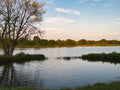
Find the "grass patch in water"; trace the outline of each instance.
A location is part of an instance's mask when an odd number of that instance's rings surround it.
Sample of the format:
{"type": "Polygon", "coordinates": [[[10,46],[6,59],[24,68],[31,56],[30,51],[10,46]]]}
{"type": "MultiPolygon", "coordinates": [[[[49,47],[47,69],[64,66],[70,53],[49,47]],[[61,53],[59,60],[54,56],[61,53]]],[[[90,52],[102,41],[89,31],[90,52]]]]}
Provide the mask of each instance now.
{"type": "Polygon", "coordinates": [[[4,63],[15,62],[22,62],[36,60],[45,60],[46,58],[44,55],[40,54],[28,54],[20,53],[18,54],[17,54],[13,56],[8,56],[0,55],[0,63],[4,63]]]}
{"type": "Polygon", "coordinates": [[[96,61],[109,62],[116,63],[120,63],[120,53],[113,52],[111,53],[106,54],[104,53],[93,53],[85,55],[82,55],[82,59],[85,60],[92,61],[96,61]]]}

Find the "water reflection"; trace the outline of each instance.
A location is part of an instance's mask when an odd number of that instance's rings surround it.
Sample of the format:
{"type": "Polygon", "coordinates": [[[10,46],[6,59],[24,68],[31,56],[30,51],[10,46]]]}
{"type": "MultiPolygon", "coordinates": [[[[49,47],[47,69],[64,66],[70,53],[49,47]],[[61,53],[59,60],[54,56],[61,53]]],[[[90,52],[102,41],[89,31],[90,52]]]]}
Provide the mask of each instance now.
{"type": "Polygon", "coordinates": [[[19,85],[19,81],[16,79],[15,75],[16,77],[16,72],[14,67],[12,63],[10,63],[8,64],[3,66],[3,69],[0,76],[0,85],[3,87],[12,87],[17,85],[18,83],[19,85]]]}
{"type": "MultiPolygon", "coordinates": [[[[99,82],[107,82],[118,81],[120,76],[120,63],[115,65],[111,62],[100,62],[102,61],[96,62],[94,60],[94,62],[86,60],[82,60],[81,57],[75,57],[77,56],[81,56],[82,54],[95,53],[95,52],[100,53],[104,52],[108,53],[112,51],[116,51],[116,52],[120,50],[120,47],[77,47],[75,48],[65,48],[45,49],[30,49],[20,50],[23,52],[31,54],[43,54],[47,57],[49,57],[48,60],[40,61],[34,61],[22,63],[21,64],[15,63],[14,64],[10,63],[9,64],[0,66],[0,87],[4,87],[21,86],[31,86],[37,88],[38,90],[42,90],[45,88],[52,88],[56,90],[57,88],[64,87],[70,87],[72,88],[89,84],[93,84],[99,82]],[[57,56],[58,58],[58,59],[56,58],[57,56]]],[[[19,51],[18,49],[17,53],[19,51]]]]}
{"type": "MultiPolygon", "coordinates": [[[[33,76],[30,77],[26,72],[22,73],[21,69],[20,71],[18,70],[17,72],[15,65],[14,67],[14,63],[8,63],[8,64],[0,66],[1,68],[2,66],[0,73],[0,87],[10,87],[8,88],[19,86],[29,86],[33,87],[38,90],[44,90],[45,86],[44,85],[44,80],[39,78],[38,74],[37,77],[33,78],[33,76]],[[38,79],[40,79],[39,82],[38,84],[38,79]]],[[[25,65],[23,64],[22,64],[20,65],[25,65]]]]}

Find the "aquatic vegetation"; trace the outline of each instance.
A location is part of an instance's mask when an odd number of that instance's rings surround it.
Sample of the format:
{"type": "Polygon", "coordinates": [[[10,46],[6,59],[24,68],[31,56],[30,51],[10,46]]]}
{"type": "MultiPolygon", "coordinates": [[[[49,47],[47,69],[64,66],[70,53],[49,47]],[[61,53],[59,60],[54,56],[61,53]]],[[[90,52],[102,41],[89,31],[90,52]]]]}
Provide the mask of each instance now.
{"type": "Polygon", "coordinates": [[[79,59],[82,57],[80,56],[67,56],[63,57],[57,57],[57,59],[62,59],[66,60],[79,59]]]}
{"type": "Polygon", "coordinates": [[[0,63],[4,63],[15,62],[22,62],[34,60],[45,60],[46,58],[44,55],[40,54],[28,54],[20,53],[18,54],[17,54],[13,56],[8,56],[0,55],[0,63]]]}
{"type": "Polygon", "coordinates": [[[95,53],[84,55],[82,55],[82,59],[85,60],[92,61],[96,61],[109,62],[116,63],[120,63],[120,53],[113,52],[111,53],[106,54],[104,53],[95,53]]]}

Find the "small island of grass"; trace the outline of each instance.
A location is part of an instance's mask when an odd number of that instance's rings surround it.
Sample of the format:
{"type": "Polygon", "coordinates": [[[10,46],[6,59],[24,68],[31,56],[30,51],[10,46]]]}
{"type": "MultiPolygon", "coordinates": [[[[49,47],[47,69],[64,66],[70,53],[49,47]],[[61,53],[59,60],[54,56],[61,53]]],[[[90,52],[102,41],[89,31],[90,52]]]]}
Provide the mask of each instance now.
{"type": "Polygon", "coordinates": [[[28,54],[21,53],[11,56],[0,55],[0,62],[1,64],[15,62],[24,62],[34,60],[45,60],[46,58],[44,55],[40,54],[28,54]]]}
{"type": "Polygon", "coordinates": [[[120,53],[113,52],[111,53],[92,53],[80,56],[71,56],[73,57],[69,56],[61,57],[57,57],[57,59],[71,60],[72,59],[79,59],[91,61],[98,61],[107,62],[116,63],[120,63],[120,53]]]}
{"type": "Polygon", "coordinates": [[[96,61],[109,62],[116,63],[120,63],[120,53],[113,52],[111,53],[106,53],[108,54],[104,53],[93,53],[85,55],[82,55],[82,59],[85,60],[92,61],[96,61]]]}

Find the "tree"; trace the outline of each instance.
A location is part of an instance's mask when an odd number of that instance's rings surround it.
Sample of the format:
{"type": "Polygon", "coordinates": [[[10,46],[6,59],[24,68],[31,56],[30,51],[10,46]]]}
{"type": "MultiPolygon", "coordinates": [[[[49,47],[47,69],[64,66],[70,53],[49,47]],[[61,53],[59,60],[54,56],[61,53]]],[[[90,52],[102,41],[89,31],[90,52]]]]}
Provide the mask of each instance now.
{"type": "Polygon", "coordinates": [[[65,45],[68,46],[76,46],[76,44],[77,46],[76,41],[69,39],[68,38],[65,42],[65,45]]]}
{"type": "Polygon", "coordinates": [[[36,35],[33,39],[33,42],[36,44],[34,45],[39,45],[40,43],[40,38],[37,36],[36,35]]]}
{"type": "Polygon", "coordinates": [[[30,37],[32,34],[37,35],[41,35],[42,31],[36,26],[36,22],[37,23],[42,21],[42,17],[45,12],[44,7],[44,2],[43,2],[39,0],[0,0],[0,37],[2,44],[2,50],[4,51],[4,55],[11,56],[12,56],[13,52],[15,48],[18,43],[18,40],[22,38],[30,38],[30,37]]]}

